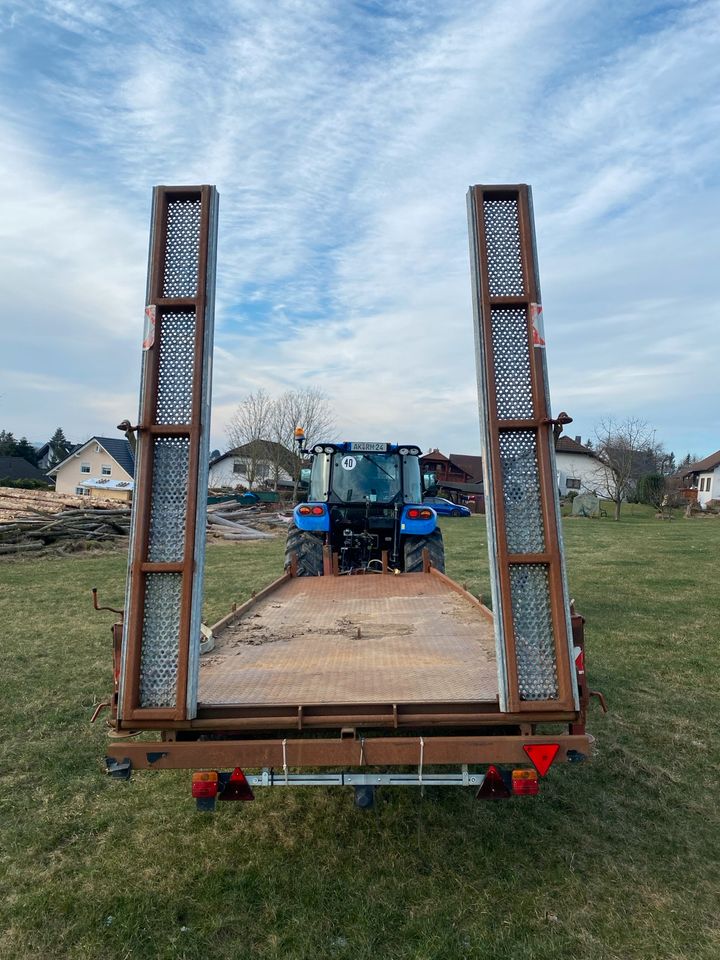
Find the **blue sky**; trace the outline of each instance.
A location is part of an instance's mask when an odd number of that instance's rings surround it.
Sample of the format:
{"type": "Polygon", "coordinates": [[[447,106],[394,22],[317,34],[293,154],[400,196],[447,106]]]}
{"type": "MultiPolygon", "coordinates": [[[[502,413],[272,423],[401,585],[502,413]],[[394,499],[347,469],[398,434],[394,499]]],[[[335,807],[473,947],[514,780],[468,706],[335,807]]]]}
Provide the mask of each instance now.
{"type": "Polygon", "coordinates": [[[533,186],[553,407],[575,416],[568,433],[587,437],[603,416],[645,418],[669,449],[706,455],[720,447],[717,379],[720,35],[720,3],[582,2],[531,0],[432,3],[323,0],[145,3],[134,0],[5,0],[0,7],[0,68],[2,347],[0,354],[0,426],[39,441],[60,425],[74,441],[109,432],[136,412],[151,188],[153,184],[216,183],[221,195],[212,445],[226,448],[225,423],[243,395],[262,386],[271,393],[305,385],[321,386],[333,401],[340,434],[363,439],[409,439],[447,451],[475,453],[479,448],[465,202],[469,183],[528,182],[533,186]]]}

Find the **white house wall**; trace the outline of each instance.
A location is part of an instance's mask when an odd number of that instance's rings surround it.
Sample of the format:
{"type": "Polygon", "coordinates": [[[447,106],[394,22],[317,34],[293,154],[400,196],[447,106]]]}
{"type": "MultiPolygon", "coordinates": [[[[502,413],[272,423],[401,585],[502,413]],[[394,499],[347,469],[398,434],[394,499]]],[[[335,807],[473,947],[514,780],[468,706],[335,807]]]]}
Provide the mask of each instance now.
{"type": "MultiPolygon", "coordinates": [[[[249,488],[250,484],[246,473],[234,473],[234,458],[228,457],[211,465],[209,472],[209,487],[214,489],[219,488],[229,488],[233,489],[238,487],[249,488]]],[[[272,485],[274,481],[274,465],[268,461],[259,461],[259,463],[266,463],[268,467],[267,481],[272,485]]],[[[288,473],[281,468],[278,475],[279,482],[286,483],[292,483],[292,479],[288,473]]],[[[255,480],[254,488],[264,486],[264,480],[255,480]]]]}
{"type": "Polygon", "coordinates": [[[568,479],[580,479],[580,488],[578,492],[591,492],[603,496],[607,496],[606,469],[596,458],[578,453],[569,453],[556,451],[556,459],[561,495],[566,494],[569,489],[577,489],[577,487],[567,488],[566,483],[568,479]]]}
{"type": "Polygon", "coordinates": [[[697,502],[702,507],[711,500],[720,500],[720,465],[713,470],[699,474],[698,481],[698,489],[697,502]],[[708,486],[709,479],[709,489],[700,489],[708,486]]]}
{"type": "Polygon", "coordinates": [[[66,494],[74,494],[84,481],[94,478],[105,476],[113,480],[131,481],[133,479],[101,445],[93,441],[84,448],[76,453],[58,468],[56,475],[55,492],[66,494]],[[104,475],[102,471],[102,467],[110,467],[110,473],[104,475]],[[87,468],[84,472],[83,466],[87,468]]]}

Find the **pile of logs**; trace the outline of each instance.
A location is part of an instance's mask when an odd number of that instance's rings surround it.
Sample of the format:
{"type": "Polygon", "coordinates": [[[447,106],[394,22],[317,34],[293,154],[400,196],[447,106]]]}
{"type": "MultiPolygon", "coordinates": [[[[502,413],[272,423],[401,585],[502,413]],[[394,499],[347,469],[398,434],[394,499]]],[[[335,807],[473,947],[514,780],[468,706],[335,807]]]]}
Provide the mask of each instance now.
{"type": "MultiPolygon", "coordinates": [[[[85,498],[42,491],[10,491],[0,487],[0,554],[20,554],[42,550],[45,546],[62,550],[77,549],[77,544],[125,541],[129,534],[131,510],[129,506],[121,505],[116,501],[94,501],[91,506],[85,498]]],[[[207,511],[209,537],[232,541],[272,540],[278,528],[285,530],[292,519],[291,514],[268,513],[260,506],[241,506],[236,501],[211,505],[207,511]]]]}
{"type": "Polygon", "coordinates": [[[263,540],[274,539],[274,534],[266,530],[259,529],[255,524],[272,527],[278,526],[286,528],[291,519],[280,514],[267,514],[259,507],[255,506],[251,507],[241,506],[236,503],[222,503],[209,507],[208,512],[208,533],[226,540],[263,540]],[[252,525],[246,521],[252,521],[252,525]]]}
{"type": "Polygon", "coordinates": [[[130,508],[112,509],[72,509],[53,514],[43,514],[38,511],[33,515],[21,517],[12,522],[0,524],[0,554],[23,553],[40,550],[46,547],[66,544],[71,541],[103,542],[116,541],[127,537],[129,533],[130,508]]]}

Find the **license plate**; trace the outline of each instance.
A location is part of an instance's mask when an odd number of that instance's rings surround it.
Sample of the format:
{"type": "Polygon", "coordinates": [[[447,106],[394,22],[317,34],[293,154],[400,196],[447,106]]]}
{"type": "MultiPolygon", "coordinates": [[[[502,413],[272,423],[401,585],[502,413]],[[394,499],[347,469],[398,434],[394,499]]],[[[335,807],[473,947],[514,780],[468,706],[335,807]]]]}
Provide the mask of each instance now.
{"type": "Polygon", "coordinates": [[[388,443],[366,442],[351,442],[350,447],[353,452],[386,452],[388,447],[388,443]]]}

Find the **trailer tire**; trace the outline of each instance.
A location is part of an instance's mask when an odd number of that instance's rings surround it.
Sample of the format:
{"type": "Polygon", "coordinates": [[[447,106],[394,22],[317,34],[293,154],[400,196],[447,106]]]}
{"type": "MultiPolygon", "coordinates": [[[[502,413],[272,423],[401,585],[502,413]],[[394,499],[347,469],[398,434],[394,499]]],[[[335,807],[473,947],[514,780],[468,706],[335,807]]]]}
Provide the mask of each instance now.
{"type": "Polygon", "coordinates": [[[315,533],[301,530],[293,524],[289,528],[287,537],[284,566],[286,570],[290,568],[293,554],[297,556],[297,576],[321,576],[323,572],[323,539],[315,533]]]}
{"type": "Polygon", "coordinates": [[[437,528],[434,532],[426,536],[406,537],[404,545],[404,568],[406,573],[423,572],[423,550],[428,549],[431,566],[443,574],[445,570],[445,561],[444,544],[441,530],[437,528]]]}

